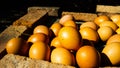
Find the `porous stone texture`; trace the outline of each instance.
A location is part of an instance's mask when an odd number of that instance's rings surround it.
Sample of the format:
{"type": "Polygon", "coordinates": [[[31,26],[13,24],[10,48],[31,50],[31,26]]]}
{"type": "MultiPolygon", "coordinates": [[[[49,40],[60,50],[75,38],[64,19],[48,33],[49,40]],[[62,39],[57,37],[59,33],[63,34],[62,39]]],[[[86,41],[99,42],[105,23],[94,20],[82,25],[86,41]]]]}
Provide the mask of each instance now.
{"type": "Polygon", "coordinates": [[[58,16],[59,11],[60,7],[42,7],[32,6],[34,7],[29,7],[28,9],[28,13],[35,12],[38,10],[43,10],[47,11],[49,16],[58,16]]]}
{"type": "Polygon", "coordinates": [[[75,20],[84,21],[93,21],[97,16],[97,14],[93,13],[86,13],[74,12],[62,12],[62,16],[65,15],[69,14],[73,16],[75,19],[75,20]]]}
{"type": "Polygon", "coordinates": [[[17,20],[13,22],[13,25],[20,26],[21,25],[26,26],[30,28],[41,23],[42,21],[43,23],[43,19],[44,21],[47,16],[47,11],[43,10],[37,10],[34,12],[28,13],[21,17],[17,20]],[[40,22],[37,22],[38,21],[40,22]]]}
{"type": "Polygon", "coordinates": [[[49,61],[40,60],[30,59],[32,58],[17,55],[12,54],[8,54],[4,56],[0,61],[0,68],[74,68],[76,67],[65,65],[53,63],[47,62],[49,61]]]}
{"type": "Polygon", "coordinates": [[[96,12],[101,12],[114,13],[120,13],[120,6],[116,6],[106,5],[97,5],[96,10],[96,12]]]}

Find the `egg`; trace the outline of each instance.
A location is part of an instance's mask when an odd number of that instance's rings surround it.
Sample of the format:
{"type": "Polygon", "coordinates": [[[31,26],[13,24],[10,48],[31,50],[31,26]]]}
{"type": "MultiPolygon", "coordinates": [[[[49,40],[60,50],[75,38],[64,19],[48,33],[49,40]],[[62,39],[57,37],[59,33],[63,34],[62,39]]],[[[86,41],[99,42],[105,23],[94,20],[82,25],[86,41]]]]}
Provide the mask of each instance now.
{"type": "Polygon", "coordinates": [[[39,25],[35,27],[33,31],[33,34],[38,33],[43,33],[47,35],[49,35],[49,28],[47,26],[43,25],[39,25]]]}
{"type": "Polygon", "coordinates": [[[110,18],[114,23],[118,23],[116,22],[120,21],[120,15],[118,14],[114,15],[113,14],[110,18]]]}
{"type": "Polygon", "coordinates": [[[39,41],[34,43],[33,43],[31,47],[30,48],[29,53],[29,57],[33,59],[45,60],[49,61],[50,53],[50,47],[48,45],[41,41],[39,41]]]}
{"type": "Polygon", "coordinates": [[[98,51],[92,46],[89,45],[85,45],[80,48],[79,49],[76,54],[76,59],[77,63],[80,68],[96,68],[100,66],[100,56],[98,51]]]}
{"type": "Polygon", "coordinates": [[[103,48],[102,52],[106,57],[107,55],[106,60],[108,58],[111,64],[114,65],[120,65],[120,42],[113,42],[109,44],[108,44],[103,48]]]}
{"type": "Polygon", "coordinates": [[[94,29],[95,30],[99,29],[98,28],[98,24],[97,26],[94,22],[83,22],[80,26],[79,28],[81,29],[85,27],[90,27],[94,29]]]}
{"type": "Polygon", "coordinates": [[[111,27],[115,32],[118,27],[114,22],[110,21],[105,21],[103,22],[99,25],[100,27],[104,26],[108,26],[111,27]]]}
{"type": "Polygon", "coordinates": [[[32,34],[28,39],[27,42],[29,42],[33,43],[38,41],[42,41],[48,43],[48,36],[43,33],[34,33],[36,34],[32,34]]]}
{"type": "Polygon", "coordinates": [[[83,27],[85,28],[81,28],[79,31],[82,37],[82,39],[92,41],[90,42],[97,43],[99,40],[99,36],[96,30],[93,29],[89,27],[83,27]]]}
{"type": "Polygon", "coordinates": [[[111,27],[107,26],[103,26],[99,28],[98,27],[97,33],[98,31],[99,36],[102,41],[107,41],[114,33],[113,29],[111,27]]]}
{"type": "Polygon", "coordinates": [[[75,58],[70,51],[66,49],[61,47],[56,47],[58,48],[53,49],[51,53],[51,62],[53,63],[57,63],[67,65],[73,65],[74,61],[74,57],[75,58]]]}
{"type": "Polygon", "coordinates": [[[98,26],[104,21],[109,21],[110,20],[108,16],[104,15],[101,15],[97,17],[94,19],[94,21],[98,26]]]}
{"type": "Polygon", "coordinates": [[[6,50],[8,54],[18,54],[18,53],[22,47],[25,43],[25,42],[26,41],[21,38],[11,38],[6,44],[6,50]]]}
{"type": "Polygon", "coordinates": [[[60,24],[64,24],[64,22],[69,20],[73,20],[75,18],[71,15],[64,15],[60,18],[59,22],[60,24]]]}
{"type": "Polygon", "coordinates": [[[71,26],[64,26],[66,27],[62,27],[59,32],[58,35],[59,40],[62,46],[67,49],[71,50],[75,50],[75,51],[79,49],[80,46],[81,48],[82,43],[82,39],[80,33],[79,35],[79,31],[75,28],[71,26]]]}

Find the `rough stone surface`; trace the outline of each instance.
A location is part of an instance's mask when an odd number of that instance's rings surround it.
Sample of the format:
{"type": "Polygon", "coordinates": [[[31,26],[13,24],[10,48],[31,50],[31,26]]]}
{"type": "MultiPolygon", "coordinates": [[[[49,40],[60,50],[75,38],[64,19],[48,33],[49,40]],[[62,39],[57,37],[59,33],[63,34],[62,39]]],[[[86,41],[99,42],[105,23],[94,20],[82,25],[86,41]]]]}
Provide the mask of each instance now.
{"type": "Polygon", "coordinates": [[[28,13],[35,12],[37,10],[46,10],[47,11],[49,16],[58,16],[59,11],[59,7],[29,7],[28,9],[28,13]]]}
{"type": "Polygon", "coordinates": [[[76,67],[65,65],[53,63],[51,63],[47,61],[41,60],[37,60],[22,56],[10,54],[8,54],[4,56],[0,61],[0,68],[74,68],[76,67]]]}
{"type": "Polygon", "coordinates": [[[112,6],[108,5],[110,6],[106,5],[97,5],[96,12],[102,12],[115,13],[120,13],[120,6],[112,6]]]}
{"type": "Polygon", "coordinates": [[[28,13],[21,17],[17,20],[13,22],[13,25],[20,26],[18,25],[23,25],[31,28],[33,26],[36,24],[37,24],[41,23],[36,21],[41,21],[42,22],[45,18],[46,15],[47,17],[47,12],[44,10],[37,10],[34,12],[28,13]]]}
{"type": "Polygon", "coordinates": [[[90,13],[86,13],[74,12],[62,12],[62,16],[67,14],[74,15],[72,16],[76,19],[74,20],[87,21],[92,21],[98,16],[96,14],[90,13]]]}

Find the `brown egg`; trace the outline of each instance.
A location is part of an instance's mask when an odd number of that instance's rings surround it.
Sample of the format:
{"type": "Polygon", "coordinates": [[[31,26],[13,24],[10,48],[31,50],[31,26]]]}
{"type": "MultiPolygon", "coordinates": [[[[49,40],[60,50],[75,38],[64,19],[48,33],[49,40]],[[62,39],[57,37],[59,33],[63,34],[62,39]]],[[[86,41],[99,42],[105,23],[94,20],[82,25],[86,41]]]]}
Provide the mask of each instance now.
{"type": "Polygon", "coordinates": [[[120,65],[120,42],[113,42],[109,44],[105,44],[107,45],[103,48],[102,53],[104,53],[109,59],[113,66],[114,65],[120,65]]]}
{"type": "Polygon", "coordinates": [[[96,17],[94,20],[94,21],[98,26],[104,21],[109,21],[110,20],[108,16],[104,15],[103,15],[96,17]]]}
{"type": "Polygon", "coordinates": [[[111,36],[106,42],[106,44],[109,44],[113,42],[120,42],[120,34],[115,34],[111,36]]]}
{"type": "Polygon", "coordinates": [[[43,33],[47,35],[49,35],[49,28],[47,26],[43,25],[39,25],[35,27],[33,31],[33,34],[38,33],[43,33]]]}
{"type": "Polygon", "coordinates": [[[120,15],[118,14],[114,15],[113,14],[110,18],[114,23],[118,23],[116,22],[120,21],[120,15]]]}
{"type": "Polygon", "coordinates": [[[98,27],[97,33],[98,31],[99,36],[102,41],[107,41],[114,33],[113,29],[111,27],[107,26],[103,26],[99,28],[98,27]]]}
{"type": "Polygon", "coordinates": [[[28,38],[27,42],[29,42],[33,43],[39,41],[40,41],[48,43],[48,36],[43,33],[36,33],[32,35],[28,38]]]}
{"type": "Polygon", "coordinates": [[[57,23],[53,23],[50,28],[53,32],[55,35],[56,36],[58,36],[58,33],[61,28],[62,28],[62,25],[60,23],[56,22],[57,23]]]}
{"type": "Polygon", "coordinates": [[[8,54],[18,54],[18,53],[23,45],[25,44],[25,40],[24,40],[20,38],[11,38],[6,44],[6,50],[8,54]]]}
{"type": "Polygon", "coordinates": [[[59,40],[62,46],[67,49],[71,50],[75,50],[75,51],[79,49],[80,46],[81,48],[82,43],[82,39],[80,33],[79,35],[79,31],[75,28],[71,26],[64,26],[66,27],[62,27],[59,32],[58,35],[59,40]]]}
{"type": "Polygon", "coordinates": [[[71,15],[65,15],[61,17],[59,21],[60,24],[63,24],[64,22],[69,20],[73,20],[75,18],[71,15]]]}
{"type": "Polygon", "coordinates": [[[89,27],[84,27],[85,28],[81,28],[79,31],[82,37],[82,39],[88,40],[92,42],[97,43],[99,40],[99,36],[96,30],[93,29],[89,27]]]}
{"type": "Polygon", "coordinates": [[[114,22],[110,21],[105,21],[103,22],[99,25],[100,27],[103,26],[107,26],[111,27],[115,32],[118,27],[114,22]]]}
{"type": "Polygon", "coordinates": [[[33,43],[33,44],[30,48],[29,53],[29,57],[34,59],[45,60],[49,61],[50,53],[50,49],[48,45],[41,41],[40,41],[33,43]]]}
{"type": "Polygon", "coordinates": [[[90,27],[94,29],[95,30],[99,29],[98,28],[98,24],[97,26],[94,22],[85,22],[80,25],[80,29],[86,27],[90,27]]]}
{"type": "Polygon", "coordinates": [[[98,52],[93,46],[89,45],[85,45],[80,48],[78,50],[76,54],[76,59],[77,63],[80,68],[98,68],[100,64],[100,56],[98,52]]]}
{"type": "Polygon", "coordinates": [[[67,65],[73,65],[74,63],[75,58],[70,51],[66,49],[61,47],[56,47],[58,48],[53,49],[51,53],[51,57],[50,55],[51,59],[51,62],[54,63],[62,64],[67,65]]]}

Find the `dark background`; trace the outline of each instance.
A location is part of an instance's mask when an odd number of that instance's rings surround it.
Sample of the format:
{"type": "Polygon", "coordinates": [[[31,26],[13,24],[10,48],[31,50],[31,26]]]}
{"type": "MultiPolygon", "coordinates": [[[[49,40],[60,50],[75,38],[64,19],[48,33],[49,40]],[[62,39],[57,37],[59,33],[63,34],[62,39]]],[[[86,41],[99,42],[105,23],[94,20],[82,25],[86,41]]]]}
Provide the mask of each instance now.
{"type": "Polygon", "coordinates": [[[120,0],[0,0],[0,32],[6,28],[7,27],[9,26],[7,25],[13,24],[11,23],[20,17],[27,13],[27,8],[33,6],[39,6],[54,7],[60,7],[60,10],[63,11],[68,11],[79,12],[83,12],[94,13],[96,9],[96,5],[98,4],[105,5],[115,5],[113,6],[118,5],[120,5],[120,0]]]}
{"type": "Polygon", "coordinates": [[[96,8],[95,10],[97,4],[110,5],[120,5],[120,0],[0,0],[0,16],[4,16],[3,17],[10,14],[14,14],[11,12],[16,12],[14,11],[18,12],[22,11],[26,11],[28,7],[33,6],[52,6],[61,7],[61,10],[65,11],[69,11],[82,12],[95,12],[96,8]]]}
{"type": "Polygon", "coordinates": [[[60,7],[64,10],[71,11],[77,11],[90,12],[94,12],[95,8],[96,3],[97,4],[112,5],[120,5],[120,0],[0,0],[0,10],[4,12],[8,12],[12,10],[25,10],[28,8],[26,7],[33,6],[55,6],[60,7]]]}

